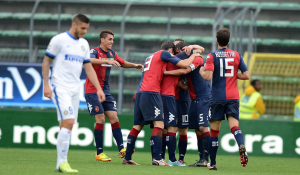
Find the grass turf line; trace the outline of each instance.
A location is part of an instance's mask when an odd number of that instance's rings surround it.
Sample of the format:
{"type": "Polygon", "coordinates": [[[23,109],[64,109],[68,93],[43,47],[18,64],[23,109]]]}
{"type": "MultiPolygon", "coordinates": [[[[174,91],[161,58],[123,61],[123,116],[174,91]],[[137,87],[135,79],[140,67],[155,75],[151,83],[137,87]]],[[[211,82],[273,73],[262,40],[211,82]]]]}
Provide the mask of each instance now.
{"type": "MultiPolygon", "coordinates": [[[[217,156],[217,163],[218,171],[210,171],[206,168],[194,167],[164,167],[152,166],[150,165],[151,161],[150,153],[140,152],[136,152],[133,156],[133,160],[142,165],[141,166],[125,165],[122,164],[122,159],[118,158],[118,151],[106,151],[105,154],[112,158],[112,162],[99,162],[94,160],[95,151],[85,150],[70,150],[68,156],[71,167],[79,170],[79,174],[99,174],[112,175],[116,174],[125,175],[158,174],[169,175],[167,174],[173,175],[208,174],[220,174],[224,175],[243,174],[300,174],[299,163],[300,165],[300,159],[294,158],[253,157],[249,156],[249,163],[246,168],[242,167],[239,159],[239,155],[233,156],[227,156],[221,155],[217,156]]],[[[28,149],[6,148],[0,148],[0,175],[13,175],[17,174],[28,175],[54,174],[56,162],[56,149],[28,149]]],[[[198,157],[198,154],[186,154],[185,161],[189,164],[193,164],[198,157]]]]}

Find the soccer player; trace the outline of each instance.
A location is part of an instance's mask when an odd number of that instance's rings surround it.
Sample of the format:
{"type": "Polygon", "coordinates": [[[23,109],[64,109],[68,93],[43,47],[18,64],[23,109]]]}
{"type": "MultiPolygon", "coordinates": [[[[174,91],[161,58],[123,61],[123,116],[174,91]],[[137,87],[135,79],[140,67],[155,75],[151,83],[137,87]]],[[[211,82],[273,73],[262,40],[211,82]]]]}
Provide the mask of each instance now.
{"type": "Polygon", "coordinates": [[[101,101],[105,101],[105,96],[97,79],[97,77],[90,61],[89,46],[88,42],[83,38],[89,27],[89,19],[80,13],[73,18],[71,30],[57,35],[52,38],[49,44],[43,61],[42,68],[44,83],[44,96],[52,99],[57,109],[57,117],[59,122],[60,130],[57,137],[57,163],[56,167],[57,171],[67,173],[76,173],[79,171],[71,168],[67,160],[70,136],[73,125],[77,120],[78,114],[80,82],[80,76],[82,69],[82,63],[87,75],[96,88],[97,98],[101,101]],[[48,83],[49,66],[53,59],[53,68],[51,82],[52,88],[48,83]]]}
{"type": "Polygon", "coordinates": [[[185,68],[189,66],[192,62],[196,56],[199,56],[199,54],[194,54],[189,58],[185,60],[181,60],[178,58],[172,55],[174,46],[173,42],[169,41],[165,41],[161,46],[161,50],[158,51],[152,54],[146,59],[142,76],[138,90],[136,96],[134,111],[134,125],[131,131],[128,136],[127,143],[127,147],[125,159],[123,160],[123,164],[139,165],[132,160],[132,155],[134,148],[136,139],[143,126],[152,123],[154,126],[151,139],[149,144],[153,147],[152,156],[152,165],[169,166],[161,157],[162,141],[162,131],[164,127],[163,108],[162,100],[160,95],[162,78],[168,62],[170,62],[174,65],[185,68]]]}
{"type": "MultiPolygon", "coordinates": [[[[208,121],[207,117],[208,117],[209,106],[210,96],[210,83],[206,81],[200,76],[199,72],[200,68],[204,63],[202,58],[196,57],[190,67],[186,69],[180,69],[172,71],[166,71],[164,75],[177,75],[186,74],[187,79],[188,81],[188,85],[183,83],[178,84],[184,89],[189,89],[190,96],[192,100],[188,116],[189,120],[189,128],[195,130],[197,136],[198,144],[198,149],[200,158],[201,159],[194,164],[189,166],[206,166],[208,159],[208,146],[209,140],[208,121]]],[[[180,47],[179,42],[179,48],[182,48],[184,45],[180,47]]]]}
{"type": "Polygon", "coordinates": [[[213,76],[212,85],[212,97],[210,107],[211,116],[209,120],[211,128],[211,132],[209,144],[210,157],[211,161],[207,166],[210,170],[217,170],[216,161],[216,156],[218,148],[218,136],[222,120],[225,120],[225,114],[228,121],[231,131],[234,136],[237,143],[239,147],[240,158],[242,166],[247,166],[248,158],[244,144],[243,134],[239,126],[239,94],[237,86],[237,79],[245,80],[249,79],[250,75],[241,55],[236,51],[228,49],[227,46],[230,39],[230,31],[226,28],[222,28],[217,31],[216,36],[216,41],[218,44],[218,50],[207,55],[206,65],[200,69],[200,73],[204,80],[210,80],[213,76]],[[241,72],[237,72],[239,68],[241,72]]]}
{"type": "Polygon", "coordinates": [[[142,69],[144,65],[138,64],[134,64],[123,60],[112,48],[114,41],[114,33],[109,30],[103,30],[100,34],[100,46],[95,48],[91,49],[90,53],[91,61],[96,72],[98,79],[103,90],[106,96],[106,101],[101,103],[97,98],[96,89],[87,76],[86,78],[85,91],[85,96],[87,103],[87,107],[89,111],[91,116],[95,115],[96,124],[94,128],[94,134],[97,152],[95,159],[99,161],[107,162],[112,160],[103,152],[103,130],[106,116],[110,123],[112,128],[112,132],[117,144],[119,152],[119,158],[124,158],[126,153],[126,149],[123,145],[123,138],[117,114],[116,101],[110,93],[109,82],[109,77],[112,65],[119,66],[126,68],[131,68],[142,69]]]}

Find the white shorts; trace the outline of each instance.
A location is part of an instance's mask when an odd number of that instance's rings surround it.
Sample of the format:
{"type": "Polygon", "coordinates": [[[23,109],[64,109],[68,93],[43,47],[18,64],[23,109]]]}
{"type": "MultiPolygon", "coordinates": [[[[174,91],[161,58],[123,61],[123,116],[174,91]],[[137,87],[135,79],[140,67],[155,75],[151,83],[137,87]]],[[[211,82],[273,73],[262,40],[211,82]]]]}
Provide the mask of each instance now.
{"type": "Polygon", "coordinates": [[[79,100],[79,92],[74,92],[68,91],[62,88],[58,87],[54,87],[52,93],[52,100],[56,106],[57,112],[57,118],[60,123],[62,120],[71,119],[75,119],[75,124],[77,121],[78,116],[79,100]]]}

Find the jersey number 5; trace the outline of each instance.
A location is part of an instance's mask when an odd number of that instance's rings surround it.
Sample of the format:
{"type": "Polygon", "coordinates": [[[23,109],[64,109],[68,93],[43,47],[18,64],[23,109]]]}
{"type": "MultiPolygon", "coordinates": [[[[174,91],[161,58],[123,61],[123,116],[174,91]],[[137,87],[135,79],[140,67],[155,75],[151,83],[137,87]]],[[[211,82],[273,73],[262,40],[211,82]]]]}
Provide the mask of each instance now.
{"type": "Polygon", "coordinates": [[[150,68],[151,62],[154,55],[150,55],[147,59],[146,63],[145,61],[144,72],[149,70],[150,68]]]}
{"type": "MultiPolygon", "coordinates": [[[[225,77],[233,77],[234,71],[234,66],[231,66],[227,64],[230,62],[234,62],[234,58],[226,58],[224,59],[225,61],[225,72],[227,72],[227,70],[231,70],[230,73],[225,73],[225,77]]],[[[223,63],[223,59],[220,58],[220,77],[224,77],[224,70],[223,70],[224,68],[223,63]]]]}

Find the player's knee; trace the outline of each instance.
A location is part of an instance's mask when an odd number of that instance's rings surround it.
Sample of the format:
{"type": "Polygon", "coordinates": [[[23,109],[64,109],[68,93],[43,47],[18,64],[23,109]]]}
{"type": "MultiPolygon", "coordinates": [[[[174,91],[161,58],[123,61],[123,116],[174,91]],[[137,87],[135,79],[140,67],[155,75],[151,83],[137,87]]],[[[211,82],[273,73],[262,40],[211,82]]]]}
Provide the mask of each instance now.
{"type": "Polygon", "coordinates": [[[74,124],[75,120],[73,119],[65,119],[67,120],[63,120],[61,124],[61,127],[68,128],[66,129],[72,130],[72,128],[74,124]]]}
{"type": "Polygon", "coordinates": [[[175,133],[177,132],[177,127],[168,126],[170,127],[167,128],[168,132],[175,133]]]}
{"type": "Polygon", "coordinates": [[[179,135],[187,135],[187,128],[178,128],[179,135]]]}
{"type": "Polygon", "coordinates": [[[199,132],[200,130],[201,134],[205,134],[203,133],[208,132],[208,127],[199,127],[199,132]]]}
{"type": "Polygon", "coordinates": [[[153,121],[154,127],[157,127],[163,129],[164,127],[164,122],[162,121],[153,121]]]}
{"type": "Polygon", "coordinates": [[[119,120],[117,116],[113,116],[108,118],[111,124],[119,122],[119,120]]]}
{"type": "Polygon", "coordinates": [[[104,114],[99,114],[95,115],[95,117],[96,123],[104,124],[105,120],[104,114]]]}

